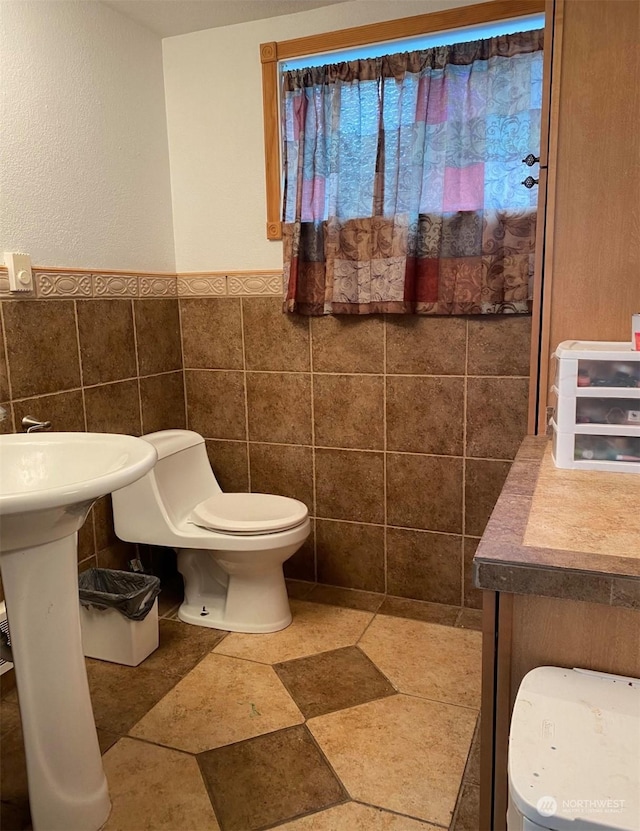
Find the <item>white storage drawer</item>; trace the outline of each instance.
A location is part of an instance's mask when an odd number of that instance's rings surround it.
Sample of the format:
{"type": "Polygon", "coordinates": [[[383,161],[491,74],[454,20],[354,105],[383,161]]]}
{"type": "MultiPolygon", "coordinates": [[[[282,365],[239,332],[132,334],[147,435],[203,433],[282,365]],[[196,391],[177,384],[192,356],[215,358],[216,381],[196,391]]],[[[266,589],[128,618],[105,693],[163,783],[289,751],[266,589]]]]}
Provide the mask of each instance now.
{"type": "Polygon", "coordinates": [[[596,432],[601,427],[606,427],[605,432],[622,433],[633,435],[640,435],[640,397],[610,397],[607,391],[601,391],[599,396],[557,396],[556,409],[556,422],[559,432],[570,432],[575,430],[585,432],[596,432]]]}
{"type": "Polygon", "coordinates": [[[553,456],[557,467],[628,472],[640,472],[640,351],[634,351],[629,343],[566,341],[559,345],[555,354],[557,361],[556,383],[552,390],[557,396],[556,412],[553,427],[553,456]]]}
{"type": "Polygon", "coordinates": [[[559,467],[564,468],[605,470],[611,472],[640,472],[640,436],[625,436],[597,433],[584,433],[560,432],[553,421],[553,456],[555,464],[559,467]]]}
{"type": "Polygon", "coordinates": [[[575,341],[565,341],[558,346],[555,353],[557,364],[555,385],[561,396],[573,395],[580,390],[580,394],[598,396],[603,388],[613,397],[624,396],[627,390],[640,390],[640,352],[632,349],[631,343],[622,342],[618,343],[575,341]]]}

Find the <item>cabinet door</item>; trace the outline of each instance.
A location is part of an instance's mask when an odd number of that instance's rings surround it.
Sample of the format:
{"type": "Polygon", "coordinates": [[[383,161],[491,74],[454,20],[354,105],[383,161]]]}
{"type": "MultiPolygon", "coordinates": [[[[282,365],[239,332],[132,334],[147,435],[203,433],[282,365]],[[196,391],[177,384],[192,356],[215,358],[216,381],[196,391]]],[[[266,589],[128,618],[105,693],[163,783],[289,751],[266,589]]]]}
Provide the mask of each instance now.
{"type": "Polygon", "coordinates": [[[557,0],[555,14],[548,184],[545,226],[540,351],[540,369],[537,395],[538,433],[544,433],[549,384],[549,357],[559,342],[569,339],[588,340],[631,341],[631,314],[640,311],[640,129],[640,57],[636,38],[640,25],[640,3],[623,0],[557,0]]]}

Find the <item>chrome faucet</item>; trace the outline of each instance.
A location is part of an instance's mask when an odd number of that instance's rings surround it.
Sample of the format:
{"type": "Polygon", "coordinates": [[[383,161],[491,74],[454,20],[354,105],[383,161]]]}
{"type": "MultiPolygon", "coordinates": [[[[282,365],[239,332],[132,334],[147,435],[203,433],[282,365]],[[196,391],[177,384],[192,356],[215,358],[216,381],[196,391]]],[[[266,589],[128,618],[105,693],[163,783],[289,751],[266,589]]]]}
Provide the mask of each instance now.
{"type": "Polygon", "coordinates": [[[50,430],[52,425],[50,421],[40,421],[32,416],[28,415],[23,417],[21,423],[23,430],[23,432],[30,433],[38,431],[50,430]]]}

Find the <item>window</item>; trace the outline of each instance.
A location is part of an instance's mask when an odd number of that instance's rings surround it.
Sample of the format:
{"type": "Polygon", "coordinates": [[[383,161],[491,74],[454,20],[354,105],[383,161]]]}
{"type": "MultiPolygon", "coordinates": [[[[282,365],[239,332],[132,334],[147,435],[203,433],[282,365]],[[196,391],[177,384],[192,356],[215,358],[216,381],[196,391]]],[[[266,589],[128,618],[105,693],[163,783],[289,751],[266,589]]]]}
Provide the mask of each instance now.
{"type": "Polygon", "coordinates": [[[260,54],[262,66],[267,217],[267,238],[274,240],[282,239],[281,215],[282,199],[281,192],[282,172],[281,168],[278,89],[278,62],[325,53],[336,50],[350,49],[371,44],[382,44],[390,41],[485,24],[507,19],[544,13],[545,0],[495,0],[489,2],[373,24],[286,41],[265,43],[261,45],[260,54]]]}
{"type": "Polygon", "coordinates": [[[543,28],[520,31],[418,50],[289,70],[283,73],[282,110],[285,311],[309,315],[338,314],[413,313],[436,315],[530,313],[532,295],[537,195],[522,187],[522,162],[529,153],[539,156],[541,107],[543,28]]]}

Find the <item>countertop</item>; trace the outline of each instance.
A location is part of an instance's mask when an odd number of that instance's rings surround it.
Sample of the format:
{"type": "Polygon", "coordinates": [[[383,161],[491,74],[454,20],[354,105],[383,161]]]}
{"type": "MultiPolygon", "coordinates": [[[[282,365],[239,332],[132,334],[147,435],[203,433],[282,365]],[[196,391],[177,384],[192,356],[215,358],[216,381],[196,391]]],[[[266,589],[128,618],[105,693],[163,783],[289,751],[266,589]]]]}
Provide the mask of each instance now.
{"type": "Polygon", "coordinates": [[[550,440],[546,437],[526,437],[521,446],[474,557],[474,580],[479,589],[564,598],[640,609],[640,475],[633,473],[614,473],[558,469],[552,464],[550,440]]]}

